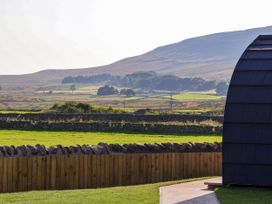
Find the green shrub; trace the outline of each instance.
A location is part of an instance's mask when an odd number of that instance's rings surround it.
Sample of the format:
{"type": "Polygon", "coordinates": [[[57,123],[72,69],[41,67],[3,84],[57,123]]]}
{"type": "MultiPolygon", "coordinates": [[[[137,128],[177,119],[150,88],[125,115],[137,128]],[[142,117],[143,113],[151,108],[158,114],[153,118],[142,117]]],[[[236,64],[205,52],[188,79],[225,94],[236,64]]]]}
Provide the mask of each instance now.
{"type": "Polygon", "coordinates": [[[101,107],[93,106],[89,104],[80,102],[64,102],[66,103],[59,104],[55,104],[51,107],[49,111],[51,112],[73,114],[94,113],[126,113],[129,111],[122,109],[114,108],[110,106],[108,107],[101,107]]]}
{"type": "Polygon", "coordinates": [[[54,104],[50,109],[50,111],[61,113],[91,113],[93,109],[93,107],[91,105],[83,103],[69,102],[67,102],[63,104],[54,104]]]}

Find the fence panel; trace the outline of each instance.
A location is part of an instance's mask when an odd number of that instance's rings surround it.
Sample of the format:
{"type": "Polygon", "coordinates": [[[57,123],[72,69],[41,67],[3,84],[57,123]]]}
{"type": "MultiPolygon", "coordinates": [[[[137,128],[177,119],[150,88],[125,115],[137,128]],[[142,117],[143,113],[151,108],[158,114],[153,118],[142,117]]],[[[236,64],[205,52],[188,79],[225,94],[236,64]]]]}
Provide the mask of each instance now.
{"type": "Polygon", "coordinates": [[[210,176],[220,176],[222,169],[222,157],[221,152],[193,152],[188,153],[152,153],[130,154],[104,155],[77,155],[45,156],[13,157],[0,157],[0,193],[36,190],[73,189],[94,188],[114,186],[131,185],[151,183],[180,179],[210,176]]]}

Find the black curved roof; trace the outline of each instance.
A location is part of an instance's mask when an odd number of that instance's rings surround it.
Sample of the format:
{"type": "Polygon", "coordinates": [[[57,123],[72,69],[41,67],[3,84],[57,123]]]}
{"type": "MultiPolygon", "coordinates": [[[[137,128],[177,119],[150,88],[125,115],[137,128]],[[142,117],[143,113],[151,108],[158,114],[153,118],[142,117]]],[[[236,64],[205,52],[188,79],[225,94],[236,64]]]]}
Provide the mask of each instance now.
{"type": "Polygon", "coordinates": [[[272,35],[259,35],[248,47],[242,55],[235,68],[230,84],[228,92],[225,110],[223,133],[223,184],[230,184],[272,186],[272,35]]]}

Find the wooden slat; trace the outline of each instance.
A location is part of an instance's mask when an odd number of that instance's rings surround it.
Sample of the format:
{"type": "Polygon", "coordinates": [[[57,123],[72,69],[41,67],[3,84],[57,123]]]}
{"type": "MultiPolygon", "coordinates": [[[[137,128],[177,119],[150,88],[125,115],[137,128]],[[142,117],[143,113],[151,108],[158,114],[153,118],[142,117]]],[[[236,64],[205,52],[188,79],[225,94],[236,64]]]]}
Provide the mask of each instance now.
{"type": "MultiPolygon", "coordinates": [[[[3,180],[4,166],[4,160],[3,162],[4,158],[2,157],[0,157],[0,193],[4,192],[3,189],[4,185],[3,180]]],[[[17,170],[16,173],[15,177],[17,177],[17,170]]]]}
{"type": "Polygon", "coordinates": [[[207,172],[208,176],[212,176],[212,172],[211,174],[212,170],[211,166],[212,162],[211,153],[207,153],[207,172]]]}
{"type": "Polygon", "coordinates": [[[175,153],[171,153],[173,154],[170,154],[171,158],[172,168],[171,176],[171,180],[176,180],[177,179],[176,170],[176,165],[175,167],[176,163],[176,159],[175,158],[176,154],[175,153]]]}
{"type": "Polygon", "coordinates": [[[195,165],[194,163],[195,173],[196,177],[200,177],[201,176],[200,173],[200,169],[199,165],[200,161],[200,154],[198,153],[196,153],[194,159],[195,163],[194,161],[195,165]]]}
{"type": "Polygon", "coordinates": [[[13,162],[11,157],[9,157],[7,158],[8,162],[8,169],[7,167],[8,171],[7,172],[8,176],[7,180],[8,186],[8,192],[12,192],[13,183],[12,182],[13,178],[12,180],[13,173],[12,175],[12,166],[13,162]]]}
{"type": "Polygon", "coordinates": [[[152,181],[152,154],[148,154],[146,155],[147,157],[147,183],[151,183],[152,181]]]}
{"type": "Polygon", "coordinates": [[[69,180],[70,185],[71,189],[76,189],[76,185],[75,178],[76,174],[75,176],[75,169],[76,169],[75,165],[75,161],[76,157],[74,155],[70,155],[69,161],[70,165],[69,180]]]}
{"type": "Polygon", "coordinates": [[[78,170],[79,184],[78,188],[80,189],[84,188],[84,159],[83,155],[81,155],[77,158],[79,159],[78,170]]]}
{"type": "Polygon", "coordinates": [[[159,154],[155,153],[157,154],[153,154],[155,155],[154,160],[155,158],[155,182],[159,182],[160,180],[160,174],[159,170],[160,166],[160,163],[159,158],[160,160],[159,154]]]}
{"type": "Polygon", "coordinates": [[[132,155],[131,153],[131,169],[130,167],[131,171],[131,185],[136,185],[137,183],[137,166],[138,154],[132,155]]]}
{"type": "Polygon", "coordinates": [[[205,176],[208,175],[209,175],[208,168],[208,162],[209,156],[207,152],[202,153],[204,154],[204,172],[205,176]]]}
{"type": "Polygon", "coordinates": [[[163,181],[167,181],[168,175],[168,162],[167,153],[164,153],[163,156],[163,167],[164,165],[163,170],[163,181]]]}
{"type": "Polygon", "coordinates": [[[61,174],[64,174],[64,179],[63,177],[64,184],[63,184],[66,190],[67,189],[71,189],[70,176],[70,155],[64,155],[62,156],[64,161],[63,162],[64,167],[63,171],[65,171],[61,174]]]}
{"type": "Polygon", "coordinates": [[[122,180],[122,184],[120,185],[126,185],[126,174],[127,168],[126,170],[127,165],[127,161],[126,154],[122,154],[121,156],[122,162],[122,174],[121,178],[122,176],[121,182],[122,180]]]}
{"type": "Polygon", "coordinates": [[[100,187],[105,187],[105,155],[101,155],[100,158],[100,187]]]}
{"type": "Polygon", "coordinates": [[[126,185],[127,177],[126,178],[127,172],[127,168],[126,170],[127,166],[127,156],[128,155],[124,154],[122,156],[122,185],[126,185]]]}
{"type": "Polygon", "coordinates": [[[180,163],[179,153],[175,153],[175,162],[174,160],[175,164],[175,173],[176,179],[180,179],[181,178],[181,174],[180,163]]]}
{"type": "Polygon", "coordinates": [[[28,157],[24,156],[23,158],[22,156],[22,180],[23,178],[22,185],[22,189],[23,191],[27,191],[28,189],[27,190],[28,182],[28,157]]]}
{"type": "Polygon", "coordinates": [[[168,165],[167,172],[167,179],[169,182],[172,178],[172,156],[171,158],[172,153],[167,153],[167,167],[168,165]]]}
{"type": "Polygon", "coordinates": [[[164,179],[163,171],[164,167],[164,164],[163,159],[164,161],[163,153],[159,153],[158,155],[159,159],[159,180],[161,183],[164,179]]]}
{"type": "Polygon", "coordinates": [[[199,155],[199,163],[200,177],[204,177],[205,175],[204,174],[204,170],[203,172],[204,168],[203,170],[204,163],[203,158],[203,153],[200,152],[199,155]]]}
{"type": "Polygon", "coordinates": [[[189,178],[189,172],[188,167],[189,161],[188,163],[189,159],[189,155],[188,157],[189,153],[184,153],[184,160],[183,164],[184,174],[184,179],[189,178]]]}
{"type": "Polygon", "coordinates": [[[125,154],[126,161],[126,165],[125,170],[126,168],[125,173],[125,179],[126,177],[125,181],[124,179],[125,185],[130,185],[131,183],[131,162],[130,158],[131,160],[131,156],[132,155],[128,154],[126,156],[125,154]]]}
{"type": "Polygon", "coordinates": [[[84,189],[88,187],[87,183],[88,185],[88,157],[89,156],[85,155],[83,157],[83,170],[84,168],[83,172],[84,170],[83,177],[83,187],[84,189]]]}
{"type": "Polygon", "coordinates": [[[123,157],[124,159],[124,155],[120,155],[116,156],[118,157],[118,165],[119,163],[118,168],[118,173],[119,171],[118,176],[118,184],[120,187],[123,183],[123,177],[124,179],[123,175],[124,175],[123,169],[125,165],[123,162],[124,161],[123,157]]]}
{"type": "Polygon", "coordinates": [[[101,179],[97,177],[100,176],[100,174],[98,175],[98,172],[100,172],[98,165],[99,165],[98,160],[99,160],[99,156],[92,156],[92,185],[90,185],[94,188],[98,187],[99,186],[98,181],[99,180],[101,179]]]}
{"type": "Polygon", "coordinates": [[[194,153],[190,153],[192,152],[188,153],[188,178],[193,178],[192,165],[192,158],[194,153]]]}
{"type": "Polygon", "coordinates": [[[139,165],[138,169],[139,173],[138,172],[139,182],[137,183],[142,184],[146,183],[144,182],[145,174],[145,170],[144,172],[145,167],[144,154],[139,154],[139,165]]]}
{"type": "Polygon", "coordinates": [[[51,159],[51,174],[50,172],[51,177],[50,182],[51,188],[52,190],[56,189],[56,164],[57,160],[56,156],[52,156],[51,159]]]}
{"type": "MultiPolygon", "coordinates": [[[[109,155],[109,162],[108,160],[109,164],[109,186],[114,186],[115,182],[114,178],[115,180],[114,172],[115,174],[115,167],[114,163],[116,163],[116,161],[117,161],[115,156],[109,155]]],[[[116,177],[118,178],[117,174],[116,177]]]]}
{"type": "Polygon", "coordinates": [[[74,160],[74,184],[75,184],[74,188],[77,189],[79,188],[79,161],[78,156],[74,155],[73,154],[74,160]]]}
{"type": "Polygon", "coordinates": [[[109,155],[105,155],[104,158],[104,166],[105,170],[104,173],[105,171],[104,182],[104,186],[107,187],[109,186],[110,174],[109,176],[110,170],[110,166],[109,155]]]}
{"type": "Polygon", "coordinates": [[[4,158],[3,159],[3,191],[4,193],[8,192],[8,158],[6,157],[4,158]]]}
{"type": "Polygon", "coordinates": [[[12,160],[12,192],[17,192],[18,190],[18,185],[17,170],[17,158],[19,157],[13,157],[12,160]]]}
{"type": "Polygon", "coordinates": [[[152,153],[151,156],[151,175],[150,175],[152,179],[152,183],[156,182],[156,162],[155,164],[156,161],[155,156],[156,158],[156,154],[154,153],[152,153]]]}
{"type": "Polygon", "coordinates": [[[59,189],[65,189],[66,185],[65,187],[65,163],[66,157],[63,155],[62,155],[58,157],[58,164],[60,173],[59,174],[59,183],[60,181],[59,189]]]}
{"type": "Polygon", "coordinates": [[[197,167],[198,153],[192,153],[191,163],[192,173],[192,177],[198,177],[197,174],[197,170],[198,168],[197,167]]]}
{"type": "Polygon", "coordinates": [[[148,179],[147,178],[147,174],[148,170],[147,167],[148,169],[147,164],[147,159],[146,154],[141,154],[142,158],[142,166],[143,164],[142,173],[143,174],[142,177],[143,175],[142,180],[142,184],[146,184],[148,179]]]}
{"type": "MultiPolygon", "coordinates": [[[[94,187],[94,183],[93,180],[94,182],[93,173],[93,164],[94,166],[93,161],[94,157],[92,156],[87,156],[87,170],[88,174],[87,172],[88,177],[87,182],[87,188],[89,188],[94,187]]],[[[96,166],[96,163],[95,164],[96,166]]]]}
{"type": "MultiPolygon", "coordinates": [[[[37,176],[38,184],[37,188],[38,190],[42,190],[42,179],[43,181],[42,174],[43,169],[42,162],[42,157],[40,156],[38,156],[37,159],[38,162],[36,163],[38,163],[37,168],[38,166],[37,171],[37,176]]],[[[61,184],[61,181],[58,182],[61,184]]],[[[61,189],[60,187],[59,189],[61,189]]]]}
{"type": "MultiPolygon", "coordinates": [[[[33,168],[32,169],[33,161],[33,156],[31,156],[27,158],[27,162],[28,170],[27,175],[28,173],[27,178],[27,189],[28,191],[33,190],[32,180],[33,176],[33,172],[32,174],[33,168]]],[[[13,165],[16,165],[16,169],[17,167],[18,162],[15,162],[17,163],[13,165]]],[[[18,184],[18,181],[17,182],[18,184]]]]}
{"type": "MultiPolygon", "coordinates": [[[[51,189],[51,156],[47,156],[45,157],[46,159],[46,188],[47,190],[51,189]]],[[[28,162],[30,162],[29,160],[28,162]]]]}
{"type": "Polygon", "coordinates": [[[217,154],[219,158],[218,165],[219,165],[219,169],[218,176],[221,175],[222,175],[222,154],[218,153],[217,154]]]}
{"type": "MultiPolygon", "coordinates": [[[[19,192],[23,191],[23,174],[22,176],[23,172],[23,157],[21,156],[22,157],[18,157],[17,164],[17,168],[18,168],[17,172],[18,186],[18,190],[19,192]]],[[[4,168],[5,170],[5,167],[4,168]]]]}

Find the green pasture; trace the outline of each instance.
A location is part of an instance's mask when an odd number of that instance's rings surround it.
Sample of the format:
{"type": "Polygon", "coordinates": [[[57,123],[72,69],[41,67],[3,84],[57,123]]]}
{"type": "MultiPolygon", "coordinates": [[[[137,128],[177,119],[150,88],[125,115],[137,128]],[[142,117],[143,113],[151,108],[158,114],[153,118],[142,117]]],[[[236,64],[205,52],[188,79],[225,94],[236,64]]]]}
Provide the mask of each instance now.
{"type": "Polygon", "coordinates": [[[101,142],[115,144],[125,144],[136,143],[140,144],[149,143],[164,143],[168,142],[173,143],[198,142],[222,142],[222,136],[210,135],[202,135],[184,134],[178,135],[156,134],[121,133],[105,132],[59,132],[37,131],[31,131],[9,130],[0,130],[0,145],[20,145],[27,144],[31,145],[42,144],[46,146],[61,144],[67,146],[79,144],[81,145],[84,144],[94,145],[101,142]]]}

